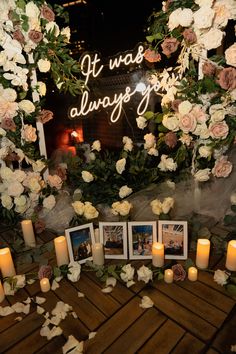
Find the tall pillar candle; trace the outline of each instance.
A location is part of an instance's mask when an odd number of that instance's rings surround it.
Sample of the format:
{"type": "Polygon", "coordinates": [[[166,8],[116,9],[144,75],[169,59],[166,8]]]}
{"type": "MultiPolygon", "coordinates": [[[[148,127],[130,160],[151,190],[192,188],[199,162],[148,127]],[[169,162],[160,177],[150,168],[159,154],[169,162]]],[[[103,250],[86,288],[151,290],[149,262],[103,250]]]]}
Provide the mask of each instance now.
{"type": "Polygon", "coordinates": [[[104,253],[103,244],[101,243],[96,243],[92,244],[92,251],[93,263],[97,265],[102,266],[104,263],[104,253]]]}
{"type": "Polygon", "coordinates": [[[198,239],[197,246],[196,263],[197,267],[201,269],[205,269],[207,268],[209,263],[210,247],[210,241],[207,239],[198,239]]]}
{"type": "Polygon", "coordinates": [[[227,249],[226,263],[225,266],[228,270],[232,271],[236,271],[236,240],[232,240],[230,241],[229,241],[227,249]]]}
{"type": "Polygon", "coordinates": [[[162,267],[164,264],[164,244],[163,244],[159,242],[154,242],[152,248],[152,263],[154,267],[162,267]]]}
{"type": "Polygon", "coordinates": [[[32,221],[30,220],[23,220],[21,223],[22,230],[23,234],[24,242],[25,240],[25,245],[30,247],[34,247],[36,246],[36,242],[33,228],[32,221]]]}
{"type": "Polygon", "coordinates": [[[16,275],[14,264],[12,258],[10,249],[7,246],[6,248],[0,249],[0,267],[3,278],[6,277],[10,277],[16,275]]]}
{"type": "Polygon", "coordinates": [[[5,295],[3,287],[1,281],[0,282],[0,303],[5,299],[5,295]]]}
{"type": "Polygon", "coordinates": [[[57,265],[60,267],[62,265],[70,263],[69,262],[69,258],[68,253],[67,242],[65,236],[60,236],[54,239],[55,252],[56,252],[57,265]]]}

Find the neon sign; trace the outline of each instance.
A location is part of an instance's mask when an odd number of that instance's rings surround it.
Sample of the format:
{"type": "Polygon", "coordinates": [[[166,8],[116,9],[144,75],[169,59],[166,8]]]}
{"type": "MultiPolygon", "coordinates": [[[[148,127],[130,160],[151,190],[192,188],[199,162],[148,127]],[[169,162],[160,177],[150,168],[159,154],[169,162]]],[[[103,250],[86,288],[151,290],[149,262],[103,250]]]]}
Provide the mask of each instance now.
{"type": "MultiPolygon", "coordinates": [[[[126,87],[123,93],[115,93],[113,97],[105,96],[92,101],[89,96],[89,91],[84,91],[80,100],[79,107],[71,107],[69,110],[69,115],[71,119],[88,116],[87,115],[92,112],[104,108],[113,107],[110,117],[111,122],[114,123],[119,120],[122,110],[123,104],[128,103],[133,95],[139,92],[142,96],[142,97],[137,108],[137,115],[141,115],[144,114],[148,106],[151,92],[157,92],[159,89],[159,83],[153,85],[149,85],[140,93],[136,88],[132,90],[129,86],[126,87]]],[[[101,74],[104,67],[97,53],[92,56],[87,53],[81,58],[81,71],[85,78],[85,84],[87,85],[90,78],[96,79],[101,74]]],[[[109,59],[108,68],[111,70],[118,68],[122,65],[139,64],[143,61],[144,47],[139,44],[136,54],[132,53],[121,54],[113,59],[109,59]]]]}

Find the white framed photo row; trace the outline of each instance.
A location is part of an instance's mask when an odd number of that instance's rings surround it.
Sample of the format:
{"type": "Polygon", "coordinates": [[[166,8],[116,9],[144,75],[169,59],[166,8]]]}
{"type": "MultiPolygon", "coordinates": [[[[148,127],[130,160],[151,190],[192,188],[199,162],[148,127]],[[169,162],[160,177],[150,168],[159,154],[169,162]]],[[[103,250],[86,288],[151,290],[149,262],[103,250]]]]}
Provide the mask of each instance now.
{"type": "MultiPolygon", "coordinates": [[[[105,259],[129,259],[133,260],[152,259],[152,246],[154,242],[159,242],[164,244],[165,254],[165,259],[187,259],[188,245],[188,230],[187,221],[178,221],[160,220],[158,221],[141,221],[119,222],[99,222],[99,240],[96,240],[104,245],[104,253],[105,259]]],[[[92,259],[92,245],[95,241],[94,229],[93,223],[86,224],[67,229],[65,231],[70,259],[70,261],[78,261],[83,264],[88,259],[92,259]]]]}

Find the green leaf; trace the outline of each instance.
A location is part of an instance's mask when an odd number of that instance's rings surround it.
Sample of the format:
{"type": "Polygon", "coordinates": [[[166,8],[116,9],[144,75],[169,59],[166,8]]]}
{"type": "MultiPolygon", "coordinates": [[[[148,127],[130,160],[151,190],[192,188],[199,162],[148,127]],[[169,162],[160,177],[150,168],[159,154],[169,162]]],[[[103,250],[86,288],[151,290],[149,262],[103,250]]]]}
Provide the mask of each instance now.
{"type": "Polygon", "coordinates": [[[153,35],[151,36],[146,36],[146,40],[150,43],[152,43],[154,40],[155,39],[153,35]]]}
{"type": "Polygon", "coordinates": [[[154,117],[154,113],[152,111],[148,111],[144,113],[146,114],[142,115],[148,120],[152,119],[154,117]]]}
{"type": "Polygon", "coordinates": [[[185,262],[185,263],[184,267],[186,271],[191,267],[195,266],[195,265],[192,259],[188,258],[185,262]]]}
{"type": "Polygon", "coordinates": [[[163,273],[160,272],[158,275],[157,279],[158,279],[159,282],[160,280],[164,279],[164,277],[163,273]]]}
{"type": "Polygon", "coordinates": [[[226,286],[227,293],[228,291],[230,295],[235,296],[236,294],[236,285],[231,284],[229,284],[227,285],[226,286]]]}
{"type": "Polygon", "coordinates": [[[59,267],[55,267],[54,266],[53,271],[54,278],[60,277],[61,275],[61,271],[59,267]]]}
{"type": "Polygon", "coordinates": [[[231,210],[236,213],[236,205],[231,205],[231,210]]]}

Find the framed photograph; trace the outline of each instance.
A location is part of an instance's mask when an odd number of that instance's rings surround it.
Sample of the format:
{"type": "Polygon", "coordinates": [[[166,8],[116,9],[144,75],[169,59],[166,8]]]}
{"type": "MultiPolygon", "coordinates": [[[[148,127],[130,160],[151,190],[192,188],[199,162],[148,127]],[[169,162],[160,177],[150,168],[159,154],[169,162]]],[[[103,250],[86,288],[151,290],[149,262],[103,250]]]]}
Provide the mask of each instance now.
{"type": "Polygon", "coordinates": [[[156,222],[128,222],[128,227],[129,249],[129,259],[152,259],[152,244],[157,241],[157,226],[156,222]]]}
{"type": "Polygon", "coordinates": [[[83,263],[85,263],[88,259],[92,260],[92,244],[95,243],[93,224],[94,223],[89,223],[87,224],[86,224],[67,229],[65,231],[67,242],[70,260],[71,261],[77,261],[82,264],[83,263]]]}
{"type": "Polygon", "coordinates": [[[165,259],[187,259],[187,252],[188,236],[187,221],[169,221],[159,220],[158,225],[158,241],[164,244],[165,252],[165,259]]]}
{"type": "Polygon", "coordinates": [[[127,259],[128,257],[127,242],[127,226],[126,222],[100,222],[99,224],[100,238],[100,242],[104,244],[104,255],[106,259],[127,259]]]}

